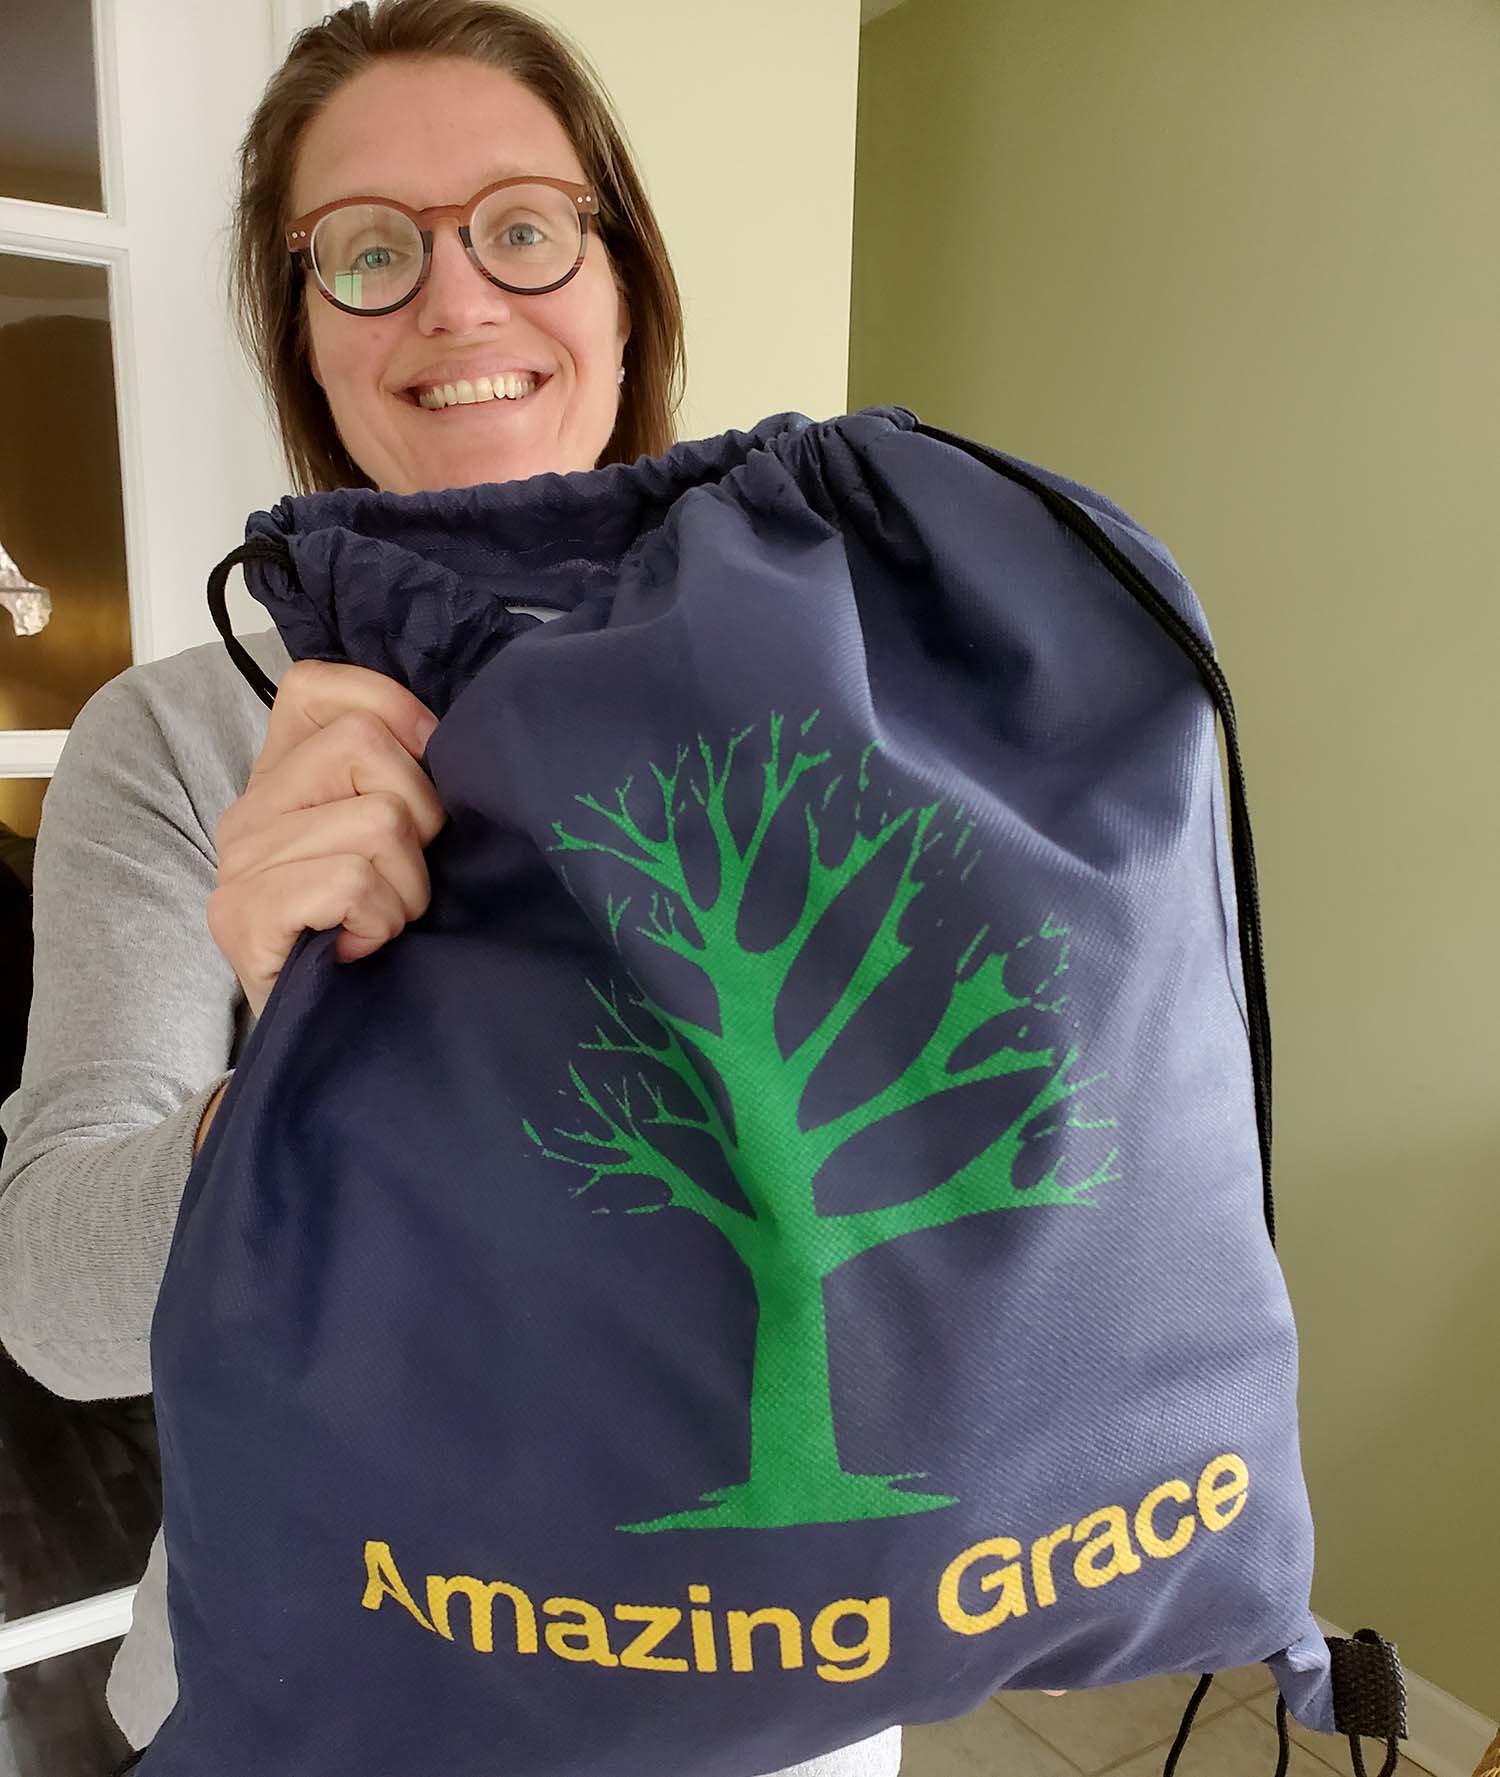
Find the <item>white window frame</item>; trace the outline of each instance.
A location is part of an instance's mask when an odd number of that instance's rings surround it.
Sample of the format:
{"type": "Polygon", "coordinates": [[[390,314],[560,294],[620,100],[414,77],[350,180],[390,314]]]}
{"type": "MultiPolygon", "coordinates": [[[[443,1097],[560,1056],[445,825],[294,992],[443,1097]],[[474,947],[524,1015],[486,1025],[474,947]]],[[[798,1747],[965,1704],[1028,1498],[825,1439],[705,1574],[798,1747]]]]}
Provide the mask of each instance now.
{"type": "MultiPolygon", "coordinates": [[[[286,490],[286,476],[264,404],[232,335],[222,291],[234,150],[259,93],[291,35],[313,16],[312,0],[92,0],[96,112],[104,209],[102,213],[0,196],[0,252],[104,267],[108,279],[132,661],[152,661],[215,637],[203,594],[209,569],[242,539],[246,514],[274,503],[286,490]]],[[[0,730],[0,778],[50,778],[66,741],[67,729],[0,730]]],[[[242,596],[235,627],[265,628],[270,620],[242,596]]]]}

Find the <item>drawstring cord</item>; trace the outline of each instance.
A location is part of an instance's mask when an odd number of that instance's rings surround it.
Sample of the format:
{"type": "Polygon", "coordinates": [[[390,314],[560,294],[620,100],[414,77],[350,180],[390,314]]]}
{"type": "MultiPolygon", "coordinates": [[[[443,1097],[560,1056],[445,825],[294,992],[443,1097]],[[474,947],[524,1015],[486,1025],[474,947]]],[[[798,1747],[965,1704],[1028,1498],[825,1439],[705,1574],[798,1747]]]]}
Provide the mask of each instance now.
{"type": "Polygon", "coordinates": [[[211,571],[207,586],[207,602],[216,627],[232,659],[246,681],[268,708],[273,707],[277,687],[234,635],[228,614],[226,589],[229,572],[236,564],[252,561],[273,562],[294,576],[295,570],[288,547],[283,540],[254,536],[234,550],[211,571]]]}
{"type": "Polygon", "coordinates": [[[1075,501],[988,447],[934,426],[919,423],[914,430],[957,447],[1035,494],[1058,521],[1071,530],[1190,660],[1207,687],[1223,729],[1228,762],[1231,815],[1230,830],[1253,1087],[1262,1170],[1264,1219],[1271,1244],[1275,1247],[1275,1224],[1271,1177],[1272,1095],[1272,1055],[1256,865],[1235,712],[1230,689],[1210,648],[1132,561],[1121,552],[1103,530],[1075,501]]]}
{"type": "MultiPolygon", "coordinates": [[[[1330,1641],[1330,1649],[1351,1650],[1355,1641],[1374,1642],[1379,1650],[1373,1665],[1348,1687],[1335,1681],[1335,1715],[1337,1728],[1347,1730],[1354,1777],[1367,1777],[1359,1731],[1361,1710],[1373,1704],[1374,1714],[1368,1719],[1386,1728],[1386,1756],[1377,1777],[1394,1777],[1399,1759],[1399,1737],[1405,1732],[1405,1694],[1393,1650],[1371,1630],[1360,1630],[1352,1640],[1330,1641]],[[1351,1724],[1341,1704],[1352,1704],[1356,1716],[1351,1724]]],[[[1174,1777],[1180,1757],[1188,1741],[1199,1706],[1213,1682],[1214,1673],[1204,1673],[1192,1695],[1163,1768],[1162,1777],[1174,1777]]],[[[1284,1695],[1278,1694],[1276,1709],[1278,1756],[1274,1777],[1286,1777],[1291,1749],[1288,1727],[1288,1707],[1284,1695]]],[[[1334,1671],[1340,1673],[1340,1660],[1334,1660],[1334,1671]]]]}
{"type": "MultiPolygon", "coordinates": [[[[1399,1752],[1396,1736],[1392,1735],[1387,1742],[1387,1754],[1377,1777],[1393,1777],[1397,1767],[1399,1752]]],[[[1357,1735],[1349,1734],[1351,1757],[1356,1777],[1366,1777],[1360,1741],[1357,1735]]]]}
{"type": "MultiPolygon", "coordinates": [[[[1174,1777],[1179,1758],[1188,1740],[1197,1710],[1213,1682],[1214,1673],[1204,1673],[1188,1705],[1163,1770],[1163,1777],[1174,1777]]],[[[1278,1760],[1274,1777],[1286,1777],[1291,1747],[1287,1723],[1287,1705],[1283,1696],[1278,1694],[1276,1716],[1278,1739],[1278,1760]]],[[[1356,1777],[1366,1777],[1360,1770],[1356,1777]]]]}
{"type": "MultiPolygon", "coordinates": [[[[914,430],[954,446],[1035,494],[1058,522],[1071,530],[1189,659],[1208,690],[1223,729],[1229,770],[1230,832],[1253,1088],[1262,1170],[1264,1219],[1271,1245],[1276,1247],[1272,1184],[1272,1054],[1256,864],[1234,706],[1229,687],[1209,645],[1079,504],[1023,467],[974,440],[919,422],[914,430]]],[[[1398,1738],[1405,1733],[1405,1693],[1396,1650],[1371,1629],[1361,1629],[1354,1637],[1329,1639],[1336,1731],[1348,1733],[1355,1777],[1365,1777],[1359,1733],[1386,1739],[1388,1753],[1378,1777],[1392,1777],[1398,1761],[1398,1738]]],[[[1162,1775],[1173,1777],[1197,1711],[1215,1675],[1204,1673],[1188,1706],[1162,1775]]],[[[1277,1717],[1279,1756],[1275,1777],[1285,1777],[1290,1754],[1285,1697],[1278,1696],[1277,1717]]]]}

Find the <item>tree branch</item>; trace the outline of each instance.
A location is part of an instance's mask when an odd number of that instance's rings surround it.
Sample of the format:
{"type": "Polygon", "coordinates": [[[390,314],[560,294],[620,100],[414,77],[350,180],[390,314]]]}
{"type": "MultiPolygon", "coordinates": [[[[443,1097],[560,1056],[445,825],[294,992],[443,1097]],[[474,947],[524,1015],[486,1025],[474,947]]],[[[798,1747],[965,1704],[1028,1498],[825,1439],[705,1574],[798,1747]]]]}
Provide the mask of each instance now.
{"type": "Polygon", "coordinates": [[[902,1234],[939,1227],[966,1216],[1002,1210],[1054,1206],[1097,1207],[1089,1193],[1095,1185],[1116,1177],[1110,1170],[1119,1153],[1116,1148],[1088,1178],[1069,1186],[1058,1180],[1062,1157],[1035,1186],[1022,1190],[1014,1184],[1014,1168],[1032,1119],[1087,1087],[1102,1075],[1071,1083],[1065,1079],[1079,1052],[1073,1048],[1029,1105],[994,1142],[957,1171],[916,1197],[877,1210],[826,1218],[830,1268],[902,1234]]]}
{"type": "Polygon", "coordinates": [[[727,817],[724,804],[735,751],[753,730],[753,725],[742,730],[729,740],[722,772],[716,778],[712,748],[700,734],[698,742],[700,755],[703,761],[708,794],[706,800],[700,793],[698,800],[704,809],[720,855],[721,867],[719,890],[711,907],[714,912],[721,912],[725,885],[730,877],[730,859],[739,862],[740,856],[727,817]]]}
{"type": "MultiPolygon", "coordinates": [[[[547,848],[551,851],[597,852],[613,857],[655,882],[662,888],[685,894],[685,886],[681,881],[680,864],[676,875],[659,873],[648,865],[657,861],[654,853],[645,861],[604,842],[579,838],[565,830],[561,821],[554,821],[552,828],[562,842],[547,848]]],[[[601,806],[591,798],[577,797],[579,801],[588,801],[596,810],[601,806]]]]}
{"type": "Polygon", "coordinates": [[[909,1065],[877,1095],[807,1134],[814,1146],[815,1164],[820,1167],[833,1152],[856,1133],[921,1101],[926,1102],[942,1094],[976,1082],[1056,1064],[1052,1048],[1024,1051],[1007,1046],[983,1061],[957,1073],[948,1071],[951,1058],[968,1038],[994,1017],[1032,1003],[1010,993],[1003,980],[1008,955],[991,953],[966,981],[957,981],[941,1019],[909,1065]]]}
{"type": "MultiPolygon", "coordinates": [[[[827,762],[833,756],[827,751],[816,755],[796,754],[785,784],[780,781],[780,744],[784,718],[780,713],[771,716],[771,754],[763,769],[763,791],[761,812],[754,832],[743,855],[739,886],[741,893],[749,881],[769,829],[776,815],[789,799],[797,783],[810,771],[827,762]]],[[[825,793],[825,806],[831,791],[825,793]]]]}
{"type": "Polygon", "coordinates": [[[908,809],[896,820],[883,823],[873,840],[856,835],[847,856],[835,870],[818,863],[818,833],[810,808],[807,812],[813,868],[823,876],[815,895],[812,883],[802,917],[788,938],[798,942],[786,961],[787,972],[809,931],[828,904],[864,871],[915,811],[918,820],[908,839],[908,855],[890,903],[837,1001],[787,1060],[790,1080],[798,1101],[810,1078],[848,1024],[912,950],[897,937],[906,910],[923,890],[912,875],[916,862],[932,842],[924,843],[924,836],[940,805],[934,804],[917,811],[908,809]]]}
{"type": "Polygon", "coordinates": [[[694,943],[686,934],[678,930],[675,921],[675,904],[669,899],[665,904],[665,915],[661,909],[661,896],[653,893],[648,926],[636,927],[638,934],[672,953],[683,957],[701,966],[706,948],[705,942],[694,943]]]}
{"type": "Polygon", "coordinates": [[[554,851],[592,851],[615,857],[664,889],[678,894],[691,906],[680,858],[675,845],[675,819],[671,801],[681,763],[681,757],[670,781],[664,780],[657,767],[651,766],[660,786],[664,781],[672,787],[666,794],[668,833],[663,841],[654,841],[643,833],[628,812],[626,796],[634,779],[633,774],[615,791],[620,813],[613,812],[592,795],[577,795],[574,799],[600,816],[640,850],[644,857],[633,856],[606,842],[581,838],[567,831],[560,821],[554,821],[552,828],[562,842],[549,848],[554,851]]]}
{"type": "Polygon", "coordinates": [[[686,745],[678,747],[673,771],[669,779],[652,761],[650,767],[662,795],[666,821],[665,848],[680,859],[676,835],[676,809],[677,785],[688,751],[686,745]]]}
{"type": "MultiPolygon", "coordinates": [[[[623,1120],[612,1115],[589,1089],[575,1067],[570,1064],[569,1073],[579,1098],[610,1132],[605,1138],[586,1130],[554,1132],[559,1136],[589,1149],[620,1153],[624,1158],[611,1162],[580,1158],[547,1146],[529,1121],[522,1122],[526,1133],[545,1157],[591,1172],[588,1180],[571,1194],[580,1195],[606,1177],[628,1175],[654,1179],[668,1189],[667,1204],[633,1206],[625,1213],[648,1213],[672,1206],[689,1210],[705,1218],[738,1247],[753,1219],[707,1192],[651,1141],[631,1114],[622,1110],[623,1120]]],[[[628,1090],[619,1101],[628,1106],[628,1090]]]]}
{"type": "MultiPolygon", "coordinates": [[[[667,1014],[642,992],[629,996],[631,1003],[646,1011],[665,1031],[668,1042],[660,1049],[640,1037],[629,1025],[621,1009],[617,991],[612,985],[607,996],[591,981],[590,991],[622,1033],[625,1041],[612,1041],[601,1027],[596,1027],[597,1042],[579,1044],[582,1050],[650,1059],[675,1076],[686,1088],[703,1114],[699,1120],[678,1118],[669,1113],[649,1120],[699,1129],[718,1144],[747,1201],[755,1200],[742,1173],[738,1148],[722,1118],[713,1097],[679,1038],[678,1025],[696,1032],[701,1028],[667,1014]]],[[[641,1074],[636,1076],[664,1113],[666,1108],[660,1094],[641,1074]]],[[[713,1043],[713,1033],[702,1032],[713,1043]]],[[[704,1048],[700,1036],[692,1039],[704,1048]]]]}

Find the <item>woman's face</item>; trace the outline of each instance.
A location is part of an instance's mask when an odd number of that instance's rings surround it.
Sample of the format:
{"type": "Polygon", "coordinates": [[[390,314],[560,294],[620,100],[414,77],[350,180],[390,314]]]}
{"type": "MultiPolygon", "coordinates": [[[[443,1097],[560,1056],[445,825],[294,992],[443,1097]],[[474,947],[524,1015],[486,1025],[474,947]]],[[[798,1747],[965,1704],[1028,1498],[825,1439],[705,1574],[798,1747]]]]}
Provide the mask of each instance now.
{"type": "MultiPolygon", "coordinates": [[[[305,289],[312,366],[348,453],[381,490],[404,493],[594,468],[614,428],[620,395],[618,374],[630,329],[629,310],[592,219],[584,264],[568,283],[549,293],[514,295],[487,281],[469,260],[450,221],[435,224],[430,279],[408,305],[388,315],[355,316],[334,308],[308,279],[305,289]],[[494,400],[429,411],[408,395],[414,383],[469,381],[516,360],[548,373],[548,381],[523,401],[494,400]]],[[[346,195],[389,195],[415,208],[462,202],[484,185],[513,174],[536,173],[587,183],[565,130],[542,101],[508,73],[458,58],[434,58],[380,62],[344,84],[308,127],[298,153],[289,199],[291,217],[346,195]]]]}

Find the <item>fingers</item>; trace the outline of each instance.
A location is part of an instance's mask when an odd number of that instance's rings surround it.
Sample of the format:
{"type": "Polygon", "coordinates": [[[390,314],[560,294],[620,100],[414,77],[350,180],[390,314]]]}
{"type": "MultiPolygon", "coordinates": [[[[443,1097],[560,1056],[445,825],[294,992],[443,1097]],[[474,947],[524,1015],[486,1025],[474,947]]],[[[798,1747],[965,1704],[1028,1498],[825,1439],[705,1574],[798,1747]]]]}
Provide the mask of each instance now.
{"type": "Polygon", "coordinates": [[[270,743],[257,762],[244,795],[225,813],[218,836],[222,856],[242,834],[254,831],[291,811],[316,807],[371,792],[384,791],[410,805],[420,844],[430,843],[447,818],[430,780],[410,751],[378,715],[363,707],[329,715],[328,723],[308,728],[302,741],[277,764],[266,766],[270,743]]]}
{"type": "Polygon", "coordinates": [[[213,939],[233,965],[252,1008],[259,1015],[291,949],[303,931],[345,928],[336,944],[339,956],[346,961],[370,954],[402,930],[407,922],[407,910],[396,890],[369,859],[347,855],[315,858],[281,864],[253,878],[219,887],[208,897],[207,916],[213,939]]]}
{"type": "Polygon", "coordinates": [[[419,760],[439,719],[406,688],[383,674],[348,664],[304,660],[294,662],[282,678],[270,716],[266,741],[255,769],[259,775],[273,771],[288,754],[317,732],[352,711],[368,713],[396,738],[412,758],[419,760]]]}
{"type": "MultiPolygon", "coordinates": [[[[309,860],[347,856],[368,861],[391,886],[410,921],[420,917],[430,904],[430,882],[422,849],[430,833],[421,828],[408,798],[387,789],[373,789],[318,806],[301,805],[252,827],[251,814],[270,805],[270,785],[266,797],[221,829],[220,883],[231,890],[230,900],[279,893],[278,885],[260,880],[283,866],[309,860]]],[[[438,804],[436,826],[429,820],[426,825],[434,831],[446,817],[438,804]]]]}
{"type": "Polygon", "coordinates": [[[303,661],[292,664],[278,690],[263,747],[243,795],[225,811],[217,829],[218,886],[208,900],[208,929],[235,972],[257,1017],[301,932],[340,928],[335,954],[346,962],[368,955],[425,912],[432,897],[424,850],[448,820],[436,790],[419,763],[438,718],[404,687],[378,673],[343,664],[303,661]]]}

